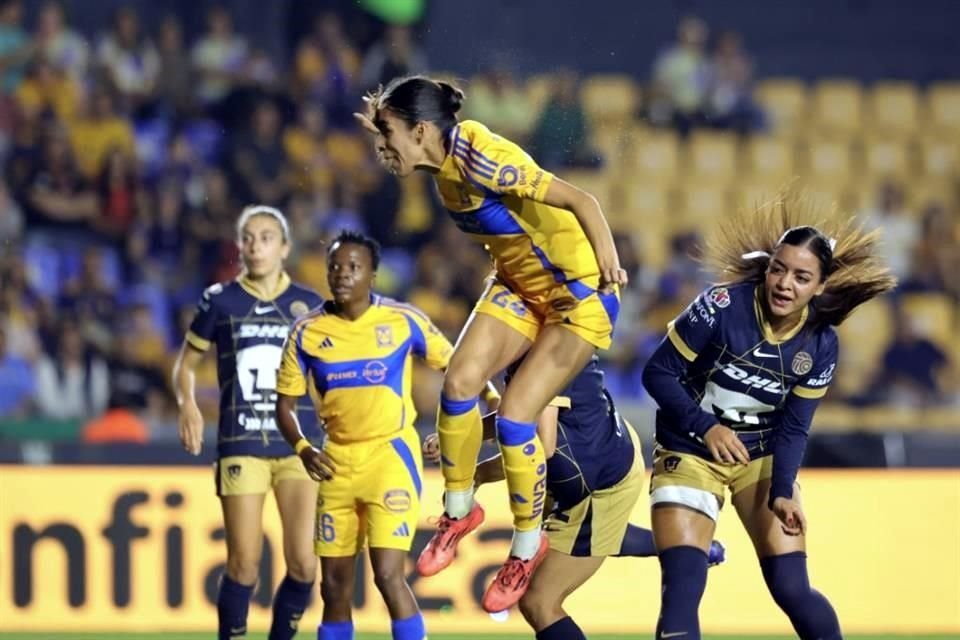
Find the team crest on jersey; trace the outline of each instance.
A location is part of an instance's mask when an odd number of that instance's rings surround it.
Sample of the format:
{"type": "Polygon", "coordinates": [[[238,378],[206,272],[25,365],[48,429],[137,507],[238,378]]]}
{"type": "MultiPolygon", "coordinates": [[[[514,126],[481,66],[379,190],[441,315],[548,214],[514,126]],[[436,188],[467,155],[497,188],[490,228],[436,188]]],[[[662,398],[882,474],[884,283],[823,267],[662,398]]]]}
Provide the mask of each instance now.
{"type": "Polygon", "coordinates": [[[291,314],[294,318],[304,315],[309,311],[309,305],[305,302],[300,300],[296,300],[290,304],[289,310],[291,314]]]}
{"type": "Polygon", "coordinates": [[[708,297],[713,304],[719,308],[725,308],[729,306],[731,299],[728,289],[724,287],[716,287],[709,292],[708,297]]]}
{"type": "Polygon", "coordinates": [[[678,456],[668,456],[664,461],[664,470],[667,472],[672,472],[676,470],[681,462],[681,458],[678,456]]]}
{"type": "Polygon", "coordinates": [[[499,171],[497,183],[499,187],[509,187],[516,184],[519,176],[517,168],[511,165],[504,165],[499,171]]]}
{"type": "Polygon", "coordinates": [[[800,351],[794,356],[791,367],[794,374],[799,375],[805,375],[811,371],[813,364],[813,360],[810,354],[804,351],[800,351]]]}
{"type": "Polygon", "coordinates": [[[389,347],[395,347],[391,325],[379,325],[375,327],[375,334],[377,346],[378,348],[389,347]]]}

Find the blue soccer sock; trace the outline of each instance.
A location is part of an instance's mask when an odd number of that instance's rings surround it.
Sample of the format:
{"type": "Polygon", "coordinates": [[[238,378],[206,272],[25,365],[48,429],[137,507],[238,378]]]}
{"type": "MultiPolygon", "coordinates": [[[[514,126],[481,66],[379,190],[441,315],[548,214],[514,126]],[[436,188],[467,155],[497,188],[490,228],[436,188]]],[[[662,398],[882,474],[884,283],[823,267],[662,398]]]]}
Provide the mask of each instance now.
{"type": "Polygon", "coordinates": [[[230,640],[245,637],[249,604],[254,589],[253,585],[248,586],[235,582],[225,572],[222,578],[217,602],[218,620],[218,640],[230,640]]]}
{"type": "Polygon", "coordinates": [[[707,555],[699,548],[688,546],[670,547],[660,553],[662,591],[660,615],[656,629],[658,637],[668,637],[674,634],[678,636],[682,635],[683,640],[701,640],[698,613],[699,604],[705,589],[707,573],[707,555]]]}
{"type": "Polygon", "coordinates": [[[354,630],[352,621],[348,621],[326,622],[322,623],[318,629],[317,636],[318,640],[353,640],[354,636],[354,630]]]}
{"type": "Polygon", "coordinates": [[[391,620],[391,630],[393,640],[423,640],[426,636],[426,630],[422,615],[419,611],[411,617],[400,620],[391,620]]]}
{"type": "Polygon", "coordinates": [[[569,615],[557,621],[551,625],[536,633],[536,640],[586,640],[586,637],[581,629],[577,625],[569,615]]]}
{"type": "Polygon", "coordinates": [[[778,606],[786,613],[801,640],[841,640],[842,636],[837,616],[832,606],[824,596],[811,588],[808,577],[806,555],[803,551],[763,558],[760,562],[763,575],[769,590],[778,606]]]}
{"type": "Polygon", "coordinates": [[[295,636],[302,615],[308,605],[313,587],[313,582],[299,582],[287,575],[281,583],[275,595],[273,607],[273,618],[268,640],[290,640],[295,636]]]}
{"type": "Polygon", "coordinates": [[[616,555],[618,557],[649,557],[656,556],[657,552],[653,537],[652,531],[628,523],[626,532],[622,542],[620,550],[616,555]]]}

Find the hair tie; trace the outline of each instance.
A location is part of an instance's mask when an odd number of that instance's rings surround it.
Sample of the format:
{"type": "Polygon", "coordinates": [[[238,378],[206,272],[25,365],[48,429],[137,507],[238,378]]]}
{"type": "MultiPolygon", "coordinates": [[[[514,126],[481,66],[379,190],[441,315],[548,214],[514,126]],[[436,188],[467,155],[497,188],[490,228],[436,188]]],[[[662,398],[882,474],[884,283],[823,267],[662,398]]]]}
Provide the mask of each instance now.
{"type": "Polygon", "coordinates": [[[836,246],[837,242],[835,238],[828,238],[828,244],[831,251],[832,252],[834,251],[836,246]]]}
{"type": "Polygon", "coordinates": [[[749,252],[741,255],[741,258],[745,260],[753,260],[766,258],[770,258],[772,256],[768,252],[761,250],[749,252]]]}

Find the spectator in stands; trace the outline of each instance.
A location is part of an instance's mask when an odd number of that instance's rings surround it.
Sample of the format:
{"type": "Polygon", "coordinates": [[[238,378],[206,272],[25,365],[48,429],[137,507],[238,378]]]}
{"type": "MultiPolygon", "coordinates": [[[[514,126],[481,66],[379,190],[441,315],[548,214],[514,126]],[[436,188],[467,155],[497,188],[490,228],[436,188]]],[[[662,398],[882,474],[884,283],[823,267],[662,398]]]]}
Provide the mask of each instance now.
{"type": "Polygon", "coordinates": [[[79,273],[65,284],[60,294],[57,306],[61,317],[68,317],[78,324],[79,329],[87,341],[95,346],[103,353],[109,352],[115,333],[117,314],[119,309],[115,285],[107,280],[103,250],[91,245],[83,254],[79,273]]]}
{"type": "Polygon", "coordinates": [[[335,13],[323,13],[315,19],[312,31],[303,39],[298,47],[295,60],[295,71],[296,91],[299,96],[324,107],[328,118],[338,125],[350,123],[355,87],[361,63],[360,55],[344,33],[341,19],[335,13]]]}
{"type": "Polygon", "coordinates": [[[137,217],[140,210],[144,209],[144,193],[132,159],[129,155],[119,148],[114,148],[109,152],[98,180],[98,214],[92,220],[93,228],[108,242],[122,245],[137,217]]]}
{"type": "Polygon", "coordinates": [[[68,124],[68,130],[73,151],[76,156],[78,166],[86,178],[92,180],[99,176],[104,167],[107,156],[113,149],[118,149],[132,158],[136,154],[134,132],[130,120],[119,113],[117,109],[118,98],[110,87],[101,85],[95,88],[85,102],[76,121],[68,124]]]}
{"type": "Polygon", "coordinates": [[[214,105],[225,98],[240,78],[245,66],[249,52],[246,39],[234,32],[232,16],[224,6],[215,6],[207,14],[207,32],[197,41],[192,50],[191,56],[199,81],[196,87],[196,94],[201,104],[205,106],[214,105]]]}
{"type": "Polygon", "coordinates": [[[160,61],[156,49],[150,40],[142,34],[136,12],[132,7],[122,7],[116,11],[112,30],[102,38],[97,51],[97,60],[118,92],[126,110],[133,112],[148,104],[152,97],[160,67],[160,61]]]}
{"type": "Polygon", "coordinates": [[[261,203],[271,206],[280,206],[289,194],[287,156],[282,143],[282,124],[277,106],[271,101],[263,100],[257,104],[251,117],[249,129],[234,138],[230,162],[233,173],[232,188],[244,201],[261,203]]]}
{"type": "Polygon", "coordinates": [[[3,383],[0,387],[0,419],[19,418],[27,416],[32,408],[35,391],[34,367],[31,362],[21,356],[8,352],[7,336],[4,327],[0,323],[0,379],[3,383]]]}
{"type": "Polygon", "coordinates": [[[706,99],[706,115],[711,125],[718,128],[728,128],[744,135],[763,126],[763,114],[752,98],[753,82],[753,63],[743,49],[740,36],[735,31],[724,31],[719,35],[709,66],[708,95],[706,99]]]}
{"type": "Polygon", "coordinates": [[[39,52],[57,68],[78,83],[85,80],[89,65],[90,49],[86,39],[68,26],[63,5],[56,1],[48,1],[41,9],[37,19],[36,40],[39,52]]]}
{"type": "Polygon", "coordinates": [[[88,347],[74,319],[70,318],[62,321],[52,350],[41,357],[36,367],[37,404],[42,417],[64,420],[77,419],[88,419],[99,414],[106,408],[109,395],[109,373],[105,362],[88,347]]]}
{"type": "Polygon", "coordinates": [[[81,441],[88,444],[123,443],[146,444],[149,440],[149,428],[146,422],[132,410],[136,407],[130,407],[124,404],[127,398],[111,396],[106,412],[95,417],[84,425],[81,431],[81,441]]]}
{"type": "Polygon", "coordinates": [[[184,46],[182,26],[177,17],[170,15],[165,18],[160,26],[158,41],[159,68],[157,77],[155,95],[162,112],[168,117],[189,115],[192,111],[194,84],[193,66],[189,54],[184,46]]]}
{"type": "Polygon", "coordinates": [[[15,98],[20,109],[28,112],[32,115],[46,116],[51,115],[63,123],[72,121],[76,114],[82,99],[82,88],[77,80],[58,68],[43,55],[37,55],[29,66],[27,75],[16,91],[15,98]]]}
{"type": "Polygon", "coordinates": [[[676,42],[657,57],[654,63],[652,75],[651,99],[647,106],[648,116],[653,123],[660,125],[672,124],[683,135],[687,135],[693,127],[704,122],[707,93],[709,85],[710,69],[704,52],[708,31],[706,23],[695,17],[686,17],[679,23],[676,42]]]}
{"type": "Polygon", "coordinates": [[[322,108],[309,100],[305,100],[300,104],[297,123],[285,130],[283,138],[284,149],[290,161],[292,186],[295,191],[302,193],[312,193],[320,189],[327,190],[332,187],[333,177],[332,159],[328,155],[326,149],[326,116],[322,108]]]}
{"type": "Polygon", "coordinates": [[[21,207],[11,196],[5,180],[0,179],[0,253],[11,246],[18,246],[23,234],[24,216],[21,207]]]}
{"type": "Polygon", "coordinates": [[[894,314],[894,341],[886,350],[882,359],[883,367],[878,371],[869,391],[869,397],[874,403],[901,405],[917,407],[940,403],[946,400],[946,393],[942,381],[949,366],[949,359],[938,346],[917,333],[916,325],[919,319],[910,317],[898,307],[894,314]]]}
{"type": "Polygon", "coordinates": [[[465,105],[468,118],[484,122],[490,129],[502,134],[509,139],[522,145],[526,144],[538,115],[533,106],[524,88],[518,84],[512,73],[507,68],[498,68],[482,74],[471,84],[469,99],[465,105]]]}
{"type": "Polygon", "coordinates": [[[23,8],[21,0],[0,0],[0,93],[9,95],[15,92],[23,78],[28,63],[37,48],[23,28],[22,23],[23,8]]]}
{"type": "Polygon", "coordinates": [[[601,162],[595,151],[589,147],[587,117],[579,101],[577,76],[570,71],[558,72],[553,94],[541,114],[531,136],[531,154],[541,166],[549,170],[574,167],[597,167],[601,162]]]}
{"type": "Polygon", "coordinates": [[[920,234],[920,229],[915,218],[905,207],[903,190],[899,185],[891,181],[885,181],[880,185],[874,206],[864,211],[860,215],[866,228],[881,230],[883,235],[881,249],[884,258],[891,270],[901,281],[908,276],[911,265],[911,258],[920,234]]]}
{"type": "Polygon", "coordinates": [[[86,178],[78,171],[68,140],[60,131],[52,129],[42,142],[39,160],[27,179],[24,188],[28,223],[34,230],[39,229],[56,232],[75,232],[84,230],[97,211],[97,197],[86,178]]]}
{"type": "Polygon", "coordinates": [[[921,216],[919,237],[913,248],[910,274],[903,280],[901,291],[942,291],[950,295],[954,301],[960,303],[960,280],[957,276],[960,271],[960,252],[956,251],[960,243],[960,226],[957,222],[956,212],[952,214],[942,203],[930,203],[921,216]]]}
{"type": "Polygon", "coordinates": [[[414,41],[413,33],[409,27],[402,25],[389,25],[382,40],[373,45],[365,54],[360,73],[360,89],[365,90],[375,89],[379,85],[386,85],[392,78],[423,72],[427,69],[427,60],[425,54],[414,41]]]}

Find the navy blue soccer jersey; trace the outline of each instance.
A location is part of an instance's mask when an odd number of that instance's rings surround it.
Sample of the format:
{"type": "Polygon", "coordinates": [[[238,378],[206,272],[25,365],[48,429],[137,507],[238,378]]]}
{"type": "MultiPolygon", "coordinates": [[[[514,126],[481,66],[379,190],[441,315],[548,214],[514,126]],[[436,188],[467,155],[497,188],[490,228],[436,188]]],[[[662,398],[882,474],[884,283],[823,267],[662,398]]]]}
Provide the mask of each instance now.
{"type": "Polygon", "coordinates": [[[656,419],[656,442],[668,450],[691,453],[713,460],[701,438],[714,424],[722,424],[736,431],[753,459],[775,453],[773,482],[779,495],[789,496],[801,461],[814,411],[833,378],[838,356],[838,341],[834,328],[813,322],[807,309],[795,328],[787,336],[777,339],[765,319],[761,303],[762,286],[752,282],[708,289],[668,326],[668,334],[645,368],[644,384],[659,406],[656,419]]]}
{"type": "Polygon", "coordinates": [[[615,485],[625,477],[633,466],[635,453],[633,443],[626,429],[632,428],[623,421],[604,385],[604,374],[595,355],[586,366],[551,403],[559,409],[556,448],[554,454],[547,462],[547,488],[558,509],[565,510],[579,503],[593,491],[608,488],[615,485]]]}
{"type": "MultiPolygon", "coordinates": [[[[205,351],[216,345],[218,380],[221,392],[218,437],[218,456],[245,455],[276,457],[291,455],[291,450],[277,429],[275,415],[277,373],[280,366],[284,342],[295,319],[323,303],[322,299],[316,292],[292,283],[284,273],[279,295],[271,300],[264,300],[256,296],[243,278],[211,286],[204,291],[186,339],[192,347],[205,351]]],[[[298,399],[297,413],[304,435],[312,440],[321,436],[320,424],[308,395],[298,399]]]]}

